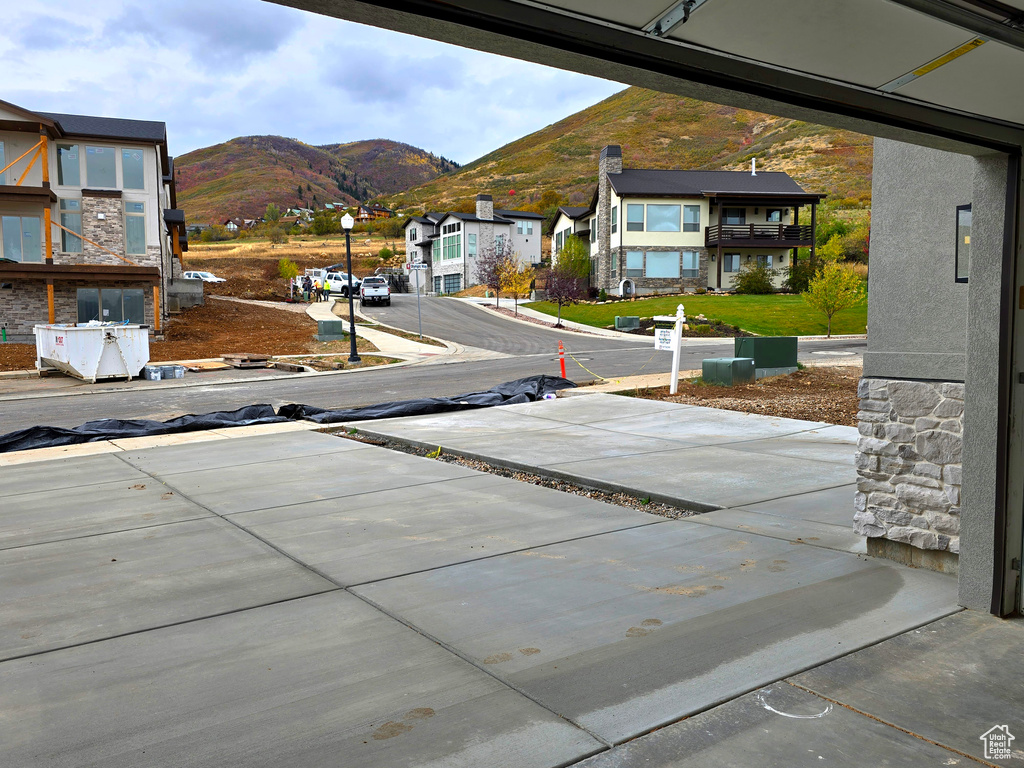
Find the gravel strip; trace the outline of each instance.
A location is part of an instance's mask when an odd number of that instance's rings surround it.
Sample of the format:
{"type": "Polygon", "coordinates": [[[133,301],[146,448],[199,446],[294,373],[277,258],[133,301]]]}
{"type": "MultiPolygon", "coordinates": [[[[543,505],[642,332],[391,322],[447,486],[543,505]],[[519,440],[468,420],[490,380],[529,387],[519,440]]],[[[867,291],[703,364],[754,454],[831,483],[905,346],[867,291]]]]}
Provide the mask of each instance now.
{"type": "Polygon", "coordinates": [[[409,454],[424,457],[523,482],[581,496],[624,508],[628,508],[671,519],[679,519],[693,516],[701,512],[673,506],[622,493],[613,493],[531,473],[507,468],[441,451],[439,455],[425,449],[412,446],[395,441],[339,432],[336,436],[409,454]]]}

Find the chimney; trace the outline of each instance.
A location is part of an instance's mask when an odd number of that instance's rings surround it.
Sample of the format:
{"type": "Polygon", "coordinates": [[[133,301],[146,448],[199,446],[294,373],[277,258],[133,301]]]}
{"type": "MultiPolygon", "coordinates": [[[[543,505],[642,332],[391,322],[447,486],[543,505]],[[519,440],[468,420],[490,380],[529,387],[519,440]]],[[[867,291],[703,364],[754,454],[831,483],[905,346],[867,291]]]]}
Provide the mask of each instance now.
{"type": "Polygon", "coordinates": [[[756,158],[751,158],[751,173],[752,177],[757,175],[756,170],[756,158]]]}
{"type": "Polygon", "coordinates": [[[493,220],[494,209],[493,206],[493,199],[491,195],[481,194],[476,195],[476,216],[482,220],[493,220]]]}
{"type": "Polygon", "coordinates": [[[606,173],[612,173],[617,174],[622,172],[622,154],[620,145],[607,145],[601,150],[599,161],[599,170],[603,170],[606,173]]]}

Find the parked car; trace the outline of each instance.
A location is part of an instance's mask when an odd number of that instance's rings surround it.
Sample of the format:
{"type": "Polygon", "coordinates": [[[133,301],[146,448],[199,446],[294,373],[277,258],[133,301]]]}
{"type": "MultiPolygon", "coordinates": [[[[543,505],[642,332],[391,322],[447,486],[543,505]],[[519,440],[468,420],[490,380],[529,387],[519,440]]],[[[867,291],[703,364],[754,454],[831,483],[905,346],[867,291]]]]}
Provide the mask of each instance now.
{"type": "Polygon", "coordinates": [[[361,284],[359,296],[362,304],[364,305],[372,303],[381,304],[387,306],[391,306],[391,293],[389,284],[386,277],[373,275],[363,279],[361,284]]]}
{"type": "MultiPolygon", "coordinates": [[[[326,272],[326,279],[330,286],[330,294],[339,294],[346,297],[348,296],[348,274],[343,272],[326,272]]],[[[352,277],[352,288],[354,293],[358,294],[362,281],[354,275],[352,277]]]]}
{"type": "Polygon", "coordinates": [[[188,271],[183,274],[184,279],[198,279],[204,282],[215,283],[227,282],[225,278],[218,277],[209,272],[203,271],[188,271]]]}

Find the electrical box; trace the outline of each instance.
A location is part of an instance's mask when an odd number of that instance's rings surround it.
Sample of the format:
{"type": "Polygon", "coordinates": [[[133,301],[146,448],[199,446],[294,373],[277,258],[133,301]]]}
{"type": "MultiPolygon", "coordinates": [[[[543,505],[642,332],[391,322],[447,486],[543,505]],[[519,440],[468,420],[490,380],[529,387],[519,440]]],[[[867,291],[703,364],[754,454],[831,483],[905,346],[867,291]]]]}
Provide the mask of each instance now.
{"type": "Polygon", "coordinates": [[[734,341],[734,353],[736,357],[754,358],[756,378],[794,373],[797,369],[797,336],[779,337],[737,337],[734,341]]]}
{"type": "Polygon", "coordinates": [[[753,358],[731,357],[733,358],[716,358],[704,359],[702,363],[702,378],[705,383],[726,386],[750,383],[755,381],[755,367],[753,358]]]}

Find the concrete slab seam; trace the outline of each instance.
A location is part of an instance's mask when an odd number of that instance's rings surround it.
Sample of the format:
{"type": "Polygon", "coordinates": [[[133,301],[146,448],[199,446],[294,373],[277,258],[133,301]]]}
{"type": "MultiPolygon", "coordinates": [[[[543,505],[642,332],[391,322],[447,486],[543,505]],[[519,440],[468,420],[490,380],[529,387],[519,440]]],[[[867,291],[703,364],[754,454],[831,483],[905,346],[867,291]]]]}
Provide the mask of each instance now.
{"type": "Polygon", "coordinates": [[[1000,766],[960,750],[956,748],[934,740],[860,709],[844,703],[839,700],[824,695],[807,687],[784,678],[782,682],[809,694],[894,729],[919,740],[948,751],[982,765],[992,768],[1000,768],[1000,766]]]}
{"type": "MultiPolygon", "coordinates": [[[[133,450],[129,451],[116,451],[112,453],[133,468],[143,472],[162,484],[166,485],[168,484],[140,467],[132,463],[130,459],[124,457],[122,453],[131,453],[136,451],[133,450]]],[[[278,459],[268,460],[250,461],[237,464],[233,464],[222,467],[218,467],[215,469],[228,469],[232,468],[253,466],[261,464],[271,464],[281,460],[278,459]]],[[[295,458],[312,459],[331,455],[342,452],[325,450],[321,453],[304,454],[300,457],[295,458]]],[[[204,470],[190,469],[163,474],[160,476],[169,478],[204,470]]],[[[360,447],[351,450],[360,450],[364,448],[360,447]]],[[[318,432],[322,432],[322,430],[314,430],[318,432]]],[[[250,436],[253,437],[264,437],[262,436],[250,436]]],[[[154,446],[156,448],[165,446],[154,446]]]]}
{"type": "Polygon", "coordinates": [[[341,587],[332,588],[244,607],[217,612],[203,616],[146,627],[84,641],[8,657],[0,660],[0,664],[102,643],[109,641],[169,628],[192,624],[210,619],[217,618],[282,604],[330,593],[344,591],[341,587]]]}
{"type": "Polygon", "coordinates": [[[158,528],[185,522],[210,519],[208,515],[200,515],[195,517],[184,518],[160,523],[147,524],[112,530],[101,531],[63,538],[49,539],[44,541],[8,546],[0,545],[0,552],[37,546],[70,541],[74,541],[130,531],[138,531],[158,528]]]}
{"type": "Polygon", "coordinates": [[[403,618],[398,614],[394,613],[366,596],[350,590],[346,590],[383,614],[409,628],[443,648],[452,654],[490,677],[500,684],[512,690],[559,718],[589,735],[607,748],[611,748],[614,744],[567,716],[560,713],[515,684],[503,679],[484,665],[478,662],[441,638],[433,635],[417,625],[403,618]]]}
{"type": "MultiPolygon", "coordinates": [[[[855,484],[847,483],[840,483],[836,485],[823,487],[797,493],[774,497],[753,500],[733,508],[738,509],[743,509],[746,511],[751,511],[747,507],[758,504],[762,504],[774,501],[778,501],[814,493],[842,488],[852,485],[855,490],[855,484]]],[[[851,496],[851,510],[853,508],[851,496]]]]}

